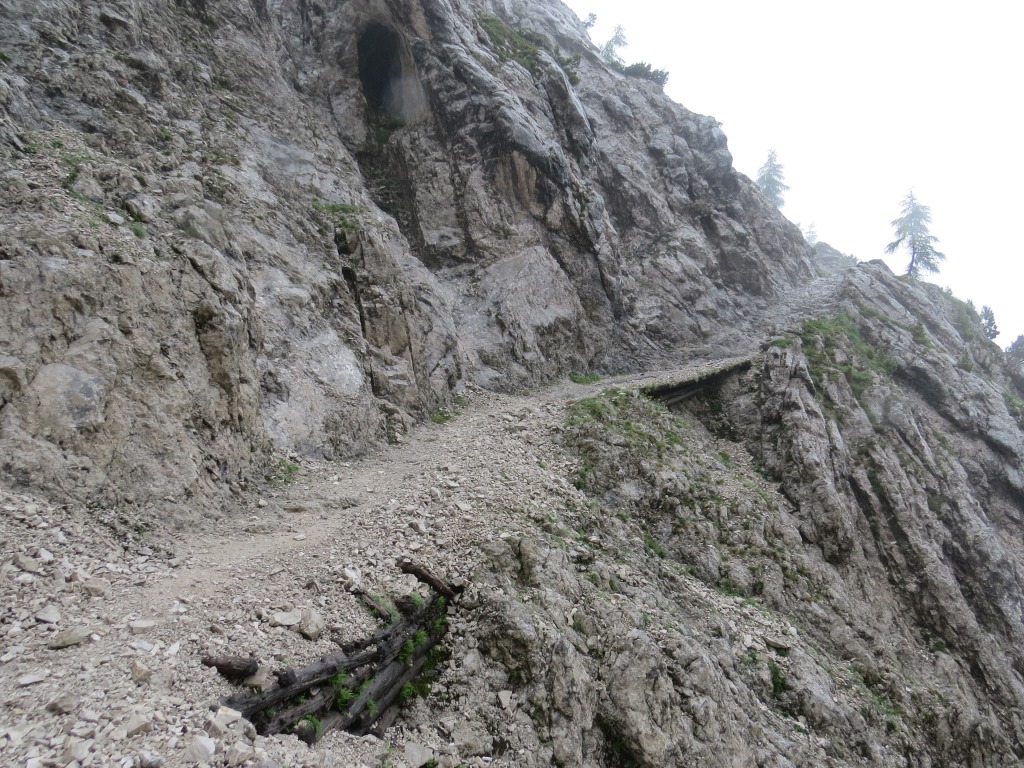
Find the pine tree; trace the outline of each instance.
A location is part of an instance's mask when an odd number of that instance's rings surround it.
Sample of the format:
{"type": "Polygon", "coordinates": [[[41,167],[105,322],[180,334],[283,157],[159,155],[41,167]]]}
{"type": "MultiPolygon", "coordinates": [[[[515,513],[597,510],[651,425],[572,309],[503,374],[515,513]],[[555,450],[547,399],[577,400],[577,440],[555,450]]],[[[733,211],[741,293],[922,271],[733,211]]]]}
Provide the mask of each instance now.
{"type": "Polygon", "coordinates": [[[620,25],[615,27],[612,36],[600,49],[599,54],[607,63],[624,67],[624,62],[618,53],[619,49],[625,47],[628,43],[623,27],[620,25]]]}
{"type": "Polygon", "coordinates": [[[1005,350],[1007,356],[1013,361],[1019,365],[1024,363],[1024,335],[1019,335],[1015,341],[1005,350]]]}
{"type": "Polygon", "coordinates": [[[779,208],[784,205],[783,193],[790,189],[783,181],[783,166],[778,163],[776,151],[771,148],[765,163],[759,170],[756,183],[766,197],[779,208]]]}
{"type": "Polygon", "coordinates": [[[939,262],[945,259],[945,255],[935,249],[933,244],[939,242],[937,238],[929,233],[928,226],[931,222],[931,213],[929,207],[918,202],[912,189],[902,203],[902,215],[891,222],[895,230],[896,240],[886,246],[885,253],[892,254],[902,247],[909,251],[910,259],[906,272],[909,277],[919,278],[923,272],[935,273],[939,271],[939,262]]]}
{"type": "Polygon", "coordinates": [[[815,224],[812,222],[804,233],[804,238],[809,245],[814,246],[818,242],[818,238],[815,224]]]}
{"type": "Polygon", "coordinates": [[[990,340],[994,340],[999,334],[993,311],[989,306],[983,306],[980,315],[986,337],[990,340]]]}

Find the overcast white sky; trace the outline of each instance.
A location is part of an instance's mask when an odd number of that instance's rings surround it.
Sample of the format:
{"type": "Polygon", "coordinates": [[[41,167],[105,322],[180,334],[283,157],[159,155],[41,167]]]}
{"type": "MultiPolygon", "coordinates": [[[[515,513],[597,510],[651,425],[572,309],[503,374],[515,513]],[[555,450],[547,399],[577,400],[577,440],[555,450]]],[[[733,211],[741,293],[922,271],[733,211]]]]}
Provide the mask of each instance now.
{"type": "Polygon", "coordinates": [[[813,222],[820,239],[863,260],[883,258],[897,274],[906,270],[906,257],[884,255],[884,246],[894,239],[890,222],[900,214],[900,203],[910,189],[932,210],[932,231],[947,259],[931,281],[951,287],[955,295],[993,308],[1004,347],[1024,331],[1024,238],[1017,230],[1024,222],[1024,115],[1024,4],[1007,0],[979,0],[971,4],[913,0],[867,0],[843,4],[806,0],[715,0],[711,2],[670,4],[662,0],[566,0],[580,18],[596,12],[598,20],[590,35],[598,45],[610,38],[615,25],[623,25],[630,45],[621,52],[627,63],[644,60],[671,73],[665,92],[689,109],[716,117],[723,125],[737,169],[754,179],[770,148],[776,148],[789,187],[783,214],[805,228],[813,222]]]}

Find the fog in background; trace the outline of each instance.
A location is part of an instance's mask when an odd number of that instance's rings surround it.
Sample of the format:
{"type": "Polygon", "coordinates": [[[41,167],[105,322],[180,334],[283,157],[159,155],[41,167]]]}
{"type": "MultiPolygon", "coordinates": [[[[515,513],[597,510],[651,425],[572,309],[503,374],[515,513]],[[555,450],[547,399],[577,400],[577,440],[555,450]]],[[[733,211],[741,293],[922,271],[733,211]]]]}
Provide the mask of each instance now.
{"type": "Polygon", "coordinates": [[[1024,148],[1020,121],[1024,50],[1018,39],[1024,27],[1024,5],[986,0],[969,5],[897,0],[842,5],[818,2],[737,0],[671,5],[653,0],[567,0],[582,20],[591,12],[598,16],[590,35],[597,45],[609,40],[616,25],[623,25],[629,45],[618,52],[627,63],[642,61],[670,72],[666,93],[691,110],[716,117],[723,125],[737,170],[754,179],[770,148],[775,148],[789,187],[782,212],[805,229],[813,223],[819,239],[862,260],[883,258],[894,272],[904,273],[908,262],[901,253],[887,257],[884,247],[895,238],[891,226],[909,189],[932,210],[931,233],[939,238],[936,248],[947,255],[940,272],[925,279],[951,288],[957,297],[992,307],[1001,334],[997,341],[1003,348],[1024,331],[1024,243],[1015,228],[1024,218],[1024,148]]]}

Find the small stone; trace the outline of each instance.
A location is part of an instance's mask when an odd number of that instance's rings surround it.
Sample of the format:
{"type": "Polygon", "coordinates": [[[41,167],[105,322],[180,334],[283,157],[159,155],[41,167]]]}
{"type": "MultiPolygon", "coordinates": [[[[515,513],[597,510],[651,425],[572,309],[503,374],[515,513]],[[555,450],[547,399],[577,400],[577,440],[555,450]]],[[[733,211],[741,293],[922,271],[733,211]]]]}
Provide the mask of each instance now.
{"type": "Polygon", "coordinates": [[[196,763],[210,763],[216,752],[216,744],[215,740],[207,736],[197,736],[188,747],[185,751],[184,757],[187,762],[196,763]]]}
{"type": "Polygon", "coordinates": [[[89,755],[90,743],[83,739],[72,736],[69,736],[65,743],[65,747],[62,759],[63,764],[71,763],[73,761],[82,761],[89,755]]]}
{"type": "Polygon", "coordinates": [[[105,579],[99,578],[91,578],[82,582],[82,587],[89,596],[104,597],[109,596],[111,589],[111,583],[105,579]]]}
{"type": "Polygon", "coordinates": [[[428,531],[430,526],[429,521],[421,519],[410,521],[410,526],[416,533],[424,534],[428,531]]]}
{"type": "Polygon", "coordinates": [[[107,220],[112,224],[119,226],[123,225],[127,222],[124,217],[114,212],[108,211],[104,214],[107,220]]]}
{"type": "Polygon", "coordinates": [[[471,512],[474,509],[470,503],[462,501],[457,501],[456,506],[459,510],[465,513],[471,512]]]}
{"type": "Polygon", "coordinates": [[[257,501],[257,507],[262,508],[268,507],[268,503],[265,499],[261,498],[257,501]]]}
{"type": "Polygon", "coordinates": [[[80,644],[89,638],[90,630],[84,626],[76,626],[57,633],[51,640],[47,646],[51,649],[58,650],[80,644]]]}
{"type": "Polygon", "coordinates": [[[47,710],[56,714],[67,714],[76,710],[82,701],[79,697],[71,693],[66,693],[49,702],[46,706],[47,710]]]}
{"type": "Polygon", "coordinates": [[[302,611],[303,618],[299,626],[299,630],[302,635],[308,639],[313,640],[317,640],[326,628],[326,621],[319,611],[315,609],[310,609],[307,611],[302,611]]]}
{"type": "Polygon", "coordinates": [[[53,561],[54,556],[51,552],[44,548],[40,548],[36,555],[37,560],[42,563],[47,564],[53,561]]]}
{"type": "Polygon", "coordinates": [[[34,559],[21,553],[19,553],[14,556],[14,564],[23,571],[35,574],[41,573],[42,569],[40,564],[34,559]]]}
{"type": "Polygon", "coordinates": [[[512,699],[513,692],[509,690],[498,691],[498,697],[502,708],[507,709],[510,707],[512,699]]]}
{"type": "Polygon", "coordinates": [[[156,626],[156,622],[152,620],[137,620],[131,622],[129,625],[132,633],[137,635],[146,633],[152,630],[156,626]]]}
{"type": "Polygon", "coordinates": [[[124,726],[126,731],[127,737],[131,737],[141,733],[149,732],[153,729],[153,725],[150,719],[143,715],[133,715],[124,726]]]}
{"type": "Polygon", "coordinates": [[[342,574],[341,581],[346,590],[352,591],[361,587],[361,574],[358,569],[351,567],[347,567],[343,569],[342,574]]]}
{"type": "Polygon", "coordinates": [[[269,687],[271,682],[270,677],[272,669],[270,666],[261,666],[255,673],[243,681],[243,685],[261,691],[269,687]]]}
{"type": "Polygon", "coordinates": [[[27,687],[44,681],[47,677],[47,672],[37,672],[35,673],[27,673],[17,678],[17,683],[19,687],[27,687]]]}
{"type": "Polygon", "coordinates": [[[164,758],[158,754],[146,751],[143,751],[139,757],[139,764],[140,768],[162,768],[164,762],[164,758]]]}
{"type": "Polygon", "coordinates": [[[152,672],[150,668],[137,659],[132,662],[131,669],[131,678],[133,682],[145,682],[150,680],[152,676],[152,672]]]}
{"type": "Polygon", "coordinates": [[[410,741],[405,743],[405,762],[412,768],[421,768],[436,758],[432,750],[419,743],[410,741]]]}
{"type": "Polygon", "coordinates": [[[774,637],[768,636],[764,638],[765,645],[775,650],[783,651],[787,651],[791,650],[791,645],[785,640],[779,637],[774,637]]]}
{"type": "Polygon", "coordinates": [[[131,643],[129,647],[137,651],[148,654],[152,653],[155,648],[154,644],[142,639],[137,639],[131,643]]]}
{"type": "Polygon", "coordinates": [[[274,613],[271,617],[271,625],[289,627],[299,624],[302,619],[302,611],[294,610],[296,611],[280,612],[274,613]]]}
{"type": "Polygon", "coordinates": [[[255,752],[254,748],[242,742],[234,742],[228,750],[225,757],[227,765],[232,767],[241,765],[255,756],[255,752]]]}
{"type": "Polygon", "coordinates": [[[305,541],[307,537],[305,534],[299,534],[294,536],[293,535],[293,540],[298,541],[305,541]]]}
{"type": "Polygon", "coordinates": [[[58,608],[52,604],[48,604],[34,615],[38,622],[39,621],[44,623],[53,624],[59,623],[61,618],[61,614],[58,608]]]}

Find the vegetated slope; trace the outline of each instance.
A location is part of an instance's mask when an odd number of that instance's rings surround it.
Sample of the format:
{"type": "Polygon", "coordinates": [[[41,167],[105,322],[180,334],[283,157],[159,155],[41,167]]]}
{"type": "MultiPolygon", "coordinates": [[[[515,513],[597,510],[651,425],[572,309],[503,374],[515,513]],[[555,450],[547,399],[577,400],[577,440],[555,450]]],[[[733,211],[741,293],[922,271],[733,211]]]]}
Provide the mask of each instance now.
{"type": "Polygon", "coordinates": [[[98,508],[139,507],[152,516],[194,517],[193,500],[217,500],[222,507],[264,471],[272,453],[321,458],[353,455],[403,435],[412,423],[443,407],[467,381],[506,390],[589,368],[633,370],[668,361],[681,345],[702,345],[729,328],[729,344],[747,344],[743,330],[786,289],[811,276],[807,248],[797,231],[734,169],[719,124],[673,103],[651,82],[610,72],[595,55],[578,20],[558,3],[334,2],[314,4],[240,0],[86,4],[63,0],[4,0],[0,8],[0,157],[6,168],[0,186],[0,444],[6,481],[87,502],[98,508]]]}

